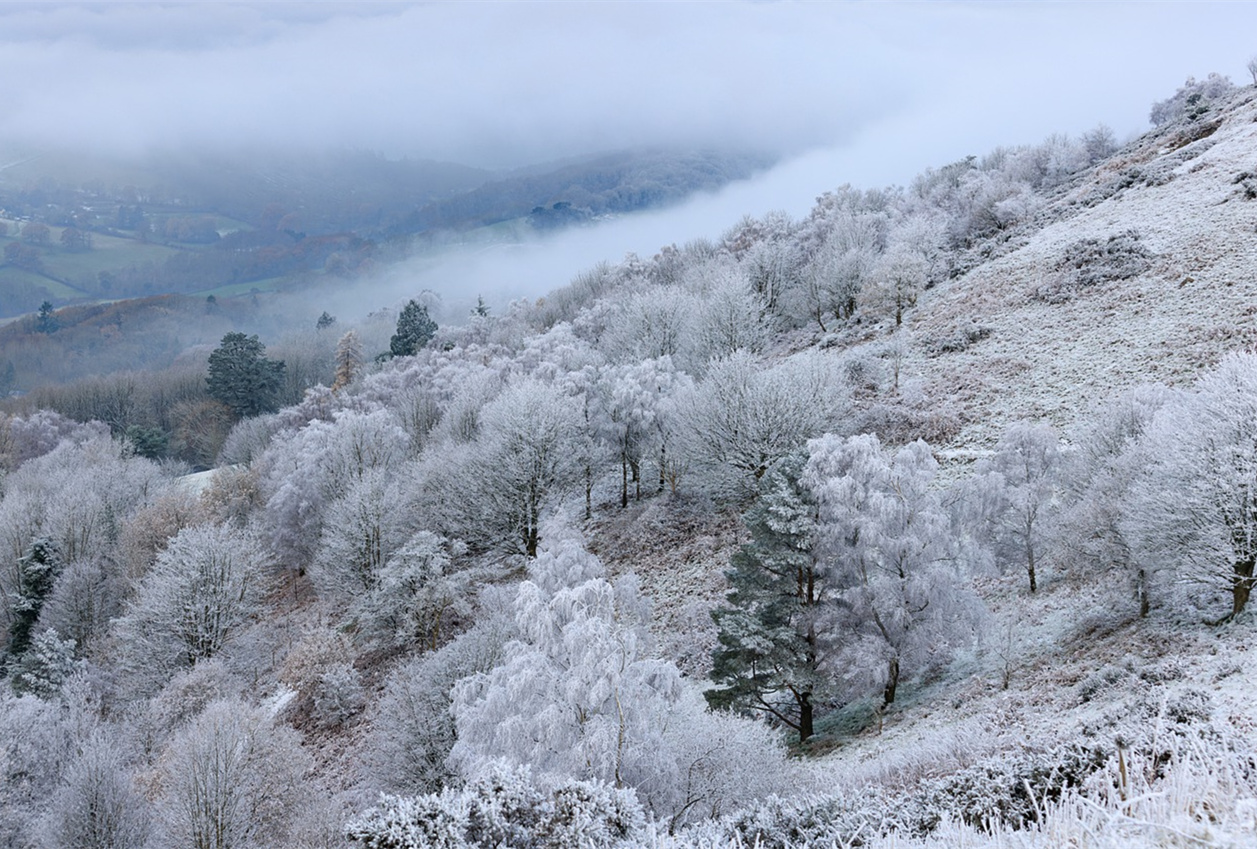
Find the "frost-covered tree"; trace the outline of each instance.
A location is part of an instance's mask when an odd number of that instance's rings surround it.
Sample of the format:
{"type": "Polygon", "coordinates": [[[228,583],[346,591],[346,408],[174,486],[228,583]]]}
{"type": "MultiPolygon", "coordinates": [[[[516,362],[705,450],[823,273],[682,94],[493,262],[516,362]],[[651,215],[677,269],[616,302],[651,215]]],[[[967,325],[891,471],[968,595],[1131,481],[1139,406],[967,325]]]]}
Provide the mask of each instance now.
{"type": "Polygon", "coordinates": [[[644,460],[653,457],[659,470],[658,489],[663,489],[669,442],[667,420],[671,411],[668,401],[680,387],[687,385],[685,377],[676,370],[669,356],[659,360],[649,359],[633,365],[609,366],[600,369],[595,387],[596,405],[593,414],[600,436],[611,448],[620,467],[621,476],[621,506],[626,508],[629,498],[629,483],[634,483],[636,498],[641,498],[644,460]]]}
{"type": "Polygon", "coordinates": [[[380,574],[386,563],[414,531],[414,518],[404,507],[403,476],[393,477],[383,468],[371,468],[350,486],[345,495],[333,502],[326,511],[323,532],[316,555],[308,570],[316,586],[325,597],[336,599],[360,599],[375,590],[380,581],[380,574]]]}
{"type": "Polygon", "coordinates": [[[632,362],[669,357],[680,362],[688,362],[694,334],[694,319],[697,308],[696,298],[679,286],[651,288],[616,302],[615,313],[601,341],[601,348],[612,362],[632,362]]]}
{"type": "Polygon", "coordinates": [[[6,668],[16,662],[31,645],[34,628],[46,599],[51,593],[56,579],[61,570],[63,563],[59,548],[49,539],[40,538],[33,541],[27,551],[15,564],[16,579],[10,603],[10,622],[5,658],[6,668]]]}
{"type": "Polygon", "coordinates": [[[1037,591],[1039,567],[1053,540],[1052,525],[1059,507],[1056,495],[1062,464],[1058,438],[1050,426],[1023,421],[1011,425],[996,447],[994,456],[980,464],[973,486],[986,490],[987,514],[979,520],[1000,564],[1020,562],[1026,570],[1030,592],[1037,591]]]}
{"type": "Polygon", "coordinates": [[[946,659],[959,646],[976,639],[976,597],[968,590],[956,565],[949,522],[931,486],[937,467],[929,447],[921,440],[889,453],[872,434],[844,438],[828,435],[809,443],[810,455],[801,480],[818,504],[817,534],[822,573],[841,593],[832,624],[840,650],[829,659],[833,670],[845,670],[846,677],[880,686],[883,708],[893,703],[901,677],[913,675],[935,660],[946,659]]]}
{"type": "Polygon", "coordinates": [[[588,450],[582,402],[565,394],[560,387],[525,378],[511,384],[479,413],[479,432],[474,441],[425,459],[425,506],[447,532],[482,547],[502,547],[531,557],[536,555],[543,514],[558,498],[578,486],[584,475],[588,450]]]}
{"type": "Polygon", "coordinates": [[[26,652],[22,654],[12,671],[13,690],[19,694],[28,693],[47,700],[55,699],[60,693],[63,685],[82,665],[75,658],[75,644],[73,640],[62,640],[55,629],[45,629],[35,636],[26,652]]]}
{"type": "Polygon", "coordinates": [[[31,837],[40,817],[48,810],[66,767],[74,757],[76,741],[72,721],[73,710],[59,700],[48,701],[32,695],[13,697],[6,688],[0,691],[0,847],[7,849],[23,849],[31,845],[31,837]]]}
{"type": "Polygon", "coordinates": [[[603,576],[601,563],[576,538],[548,528],[546,542],[511,604],[516,630],[494,669],[463,679],[454,687],[452,711],[458,737],[449,760],[466,780],[475,781],[492,772],[498,762],[529,766],[547,787],[569,781],[601,781],[618,788],[631,787],[656,816],[676,824],[719,813],[740,802],[781,789],[783,757],[764,725],[735,717],[717,718],[705,711],[700,696],[684,687],[675,666],[650,655],[646,608],[631,575],[611,583],[603,576]],[[729,775],[740,772],[744,776],[731,782],[729,775]]]}
{"type": "Polygon", "coordinates": [[[376,577],[371,592],[361,604],[368,627],[399,643],[421,645],[433,650],[443,642],[444,630],[451,620],[470,616],[474,582],[478,574],[457,568],[456,560],[465,547],[426,531],[420,531],[409,539],[388,558],[376,577]]]}
{"type": "Polygon", "coordinates": [[[260,462],[260,489],[266,501],[263,522],[270,544],[283,563],[290,568],[302,568],[314,559],[323,528],[325,514],[331,504],[346,496],[353,487],[376,469],[398,469],[409,456],[410,437],[389,410],[365,412],[345,410],[335,414],[333,421],[313,421],[298,430],[277,434],[260,462]]]}
{"type": "Polygon", "coordinates": [[[19,589],[22,578],[17,565],[37,538],[46,539],[56,549],[63,564],[83,558],[107,558],[113,555],[122,524],[137,510],[168,487],[152,462],[126,454],[123,444],[97,432],[80,441],[69,437],[48,453],[29,461],[7,477],[0,506],[0,607],[0,621],[6,626],[12,623],[10,604],[22,595],[19,589]]]}
{"type": "Polygon", "coordinates": [[[1156,412],[1175,397],[1171,391],[1159,385],[1149,385],[1127,392],[1093,412],[1073,436],[1074,451],[1065,458],[1061,476],[1065,499],[1055,536],[1061,546],[1068,550],[1076,566],[1094,575],[1128,577],[1142,617],[1148,615],[1152,603],[1151,592],[1154,581],[1148,565],[1135,556],[1124,524],[1134,508],[1131,488],[1148,462],[1141,439],[1156,412]]]}
{"type": "Polygon", "coordinates": [[[149,835],[151,821],[148,802],[138,790],[117,743],[102,731],[98,731],[84,743],[78,755],[70,764],[40,826],[41,844],[49,849],[126,849],[143,846],[149,835]]]}
{"type": "Polygon", "coordinates": [[[362,344],[356,331],[350,330],[344,334],[338,342],[335,357],[335,370],[334,379],[331,387],[334,392],[351,384],[360,372],[363,364],[363,355],[362,344]]]}
{"type": "Polygon", "coordinates": [[[213,703],[174,737],[161,758],[157,809],[157,846],[220,849],[281,844],[290,834],[309,793],[303,777],[311,763],[292,728],[273,725],[261,711],[235,700],[213,703]]]}
{"type": "Polygon", "coordinates": [[[406,794],[437,792],[454,780],[455,776],[447,761],[456,737],[454,718],[450,712],[453,686],[461,679],[490,672],[501,661],[504,644],[516,635],[514,620],[509,613],[510,599],[489,591],[485,611],[473,627],[435,651],[418,656],[390,676],[371,723],[371,734],[366,754],[361,761],[363,768],[384,792],[406,794]]]}
{"type": "Polygon", "coordinates": [[[829,574],[822,570],[816,556],[816,503],[798,480],[804,457],[799,453],[774,464],[760,481],[760,497],[744,519],[752,538],[733,557],[726,575],[730,588],[725,605],[713,612],[718,631],[719,646],[713,654],[712,680],[722,686],[706,691],[707,701],[714,707],[763,713],[796,730],[802,743],[814,734],[814,709],[829,688],[828,661],[835,648],[832,621],[835,590],[829,574]]]}
{"type": "Polygon", "coordinates": [[[258,610],[266,588],[267,562],[262,545],[251,533],[234,528],[202,524],[179,532],[141,582],[134,601],[115,627],[125,653],[124,664],[141,689],[164,682],[175,672],[218,654],[236,629],[258,610]]]}
{"type": "Polygon", "coordinates": [[[1144,435],[1146,465],[1134,485],[1134,505],[1122,526],[1131,537],[1138,556],[1149,568],[1170,570],[1185,585],[1207,591],[1202,603],[1225,604],[1224,621],[1244,612],[1253,588],[1257,558],[1257,355],[1232,354],[1199,380],[1192,392],[1164,404],[1154,415],[1144,435]]]}
{"type": "Polygon", "coordinates": [[[801,324],[813,320],[824,333],[835,323],[849,319],[855,312],[858,296],[870,282],[878,261],[886,225],[883,215],[859,211],[846,211],[841,214],[831,214],[825,218],[828,228],[823,241],[813,253],[808,263],[801,271],[799,285],[789,293],[787,305],[795,321],[801,324]]]}
{"type": "Polygon", "coordinates": [[[869,283],[864,292],[864,300],[872,311],[892,316],[896,328],[901,327],[906,310],[915,305],[918,296],[927,281],[928,262],[921,252],[913,246],[900,244],[894,246],[879,258],[871,273],[869,283]]]}
{"type": "Polygon", "coordinates": [[[767,307],[761,297],[751,290],[745,278],[735,270],[721,267],[704,288],[695,318],[695,338],[693,370],[701,370],[708,361],[726,358],[739,349],[758,354],[766,347],[769,339],[769,327],[767,307]]]}
{"type": "Polygon", "coordinates": [[[1181,87],[1171,97],[1153,104],[1150,111],[1150,121],[1155,126],[1161,126],[1182,118],[1189,120],[1195,120],[1210,110],[1215,102],[1228,95],[1235,89],[1228,77],[1212,72],[1204,80],[1198,81],[1193,77],[1189,77],[1181,87]]]}
{"type": "Polygon", "coordinates": [[[395,333],[390,340],[390,352],[393,357],[413,356],[429,342],[437,332],[437,324],[429,315],[428,306],[419,304],[416,300],[412,299],[407,302],[399,316],[395,333]]]}
{"type": "Polygon", "coordinates": [[[656,776],[652,758],[660,747],[670,705],[680,697],[680,681],[676,668],[650,657],[646,610],[633,580],[608,581],[597,558],[585,551],[579,541],[568,538],[542,550],[530,566],[530,579],[520,585],[513,607],[520,636],[506,645],[503,662],[490,672],[462,680],[455,688],[452,710],[458,733],[451,758],[464,775],[473,775],[488,761],[503,758],[555,776],[597,780],[647,789],[656,776]]]}
{"type": "Polygon", "coordinates": [[[746,499],[756,494],[758,482],[772,464],[803,446],[805,441],[837,426],[847,407],[848,393],[830,359],[818,352],[804,352],[768,367],[750,353],[740,351],[721,361],[712,363],[706,377],[685,397],[678,397],[676,433],[686,454],[696,468],[705,487],[723,498],[746,499]]]}

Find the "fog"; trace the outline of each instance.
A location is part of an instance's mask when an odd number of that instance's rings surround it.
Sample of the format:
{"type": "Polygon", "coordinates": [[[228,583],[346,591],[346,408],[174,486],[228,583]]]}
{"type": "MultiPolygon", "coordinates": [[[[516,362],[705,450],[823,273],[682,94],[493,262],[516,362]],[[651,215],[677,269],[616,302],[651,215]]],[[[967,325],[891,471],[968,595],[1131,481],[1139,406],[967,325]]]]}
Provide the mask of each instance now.
{"type": "Polygon", "coordinates": [[[501,169],[634,145],[714,145],[770,151],[782,160],[770,173],[675,209],[620,220],[519,246],[465,252],[395,270],[369,298],[345,298],[353,307],[432,287],[450,298],[537,296],[601,259],[619,260],[628,250],[650,255],[663,244],[719,235],[742,215],[781,209],[800,216],[818,194],[845,182],[868,187],[904,183],[923,168],[1004,146],[1038,142],[1051,133],[1078,134],[1104,122],[1122,138],[1146,129],[1149,104],[1172,94],[1187,76],[1218,71],[1243,84],[1257,29],[1257,5],[1236,3],[626,3],[280,3],[218,4],[190,2],[160,5],[35,3],[0,5],[0,73],[8,83],[0,123],[0,141],[65,145],[122,153],[223,145],[341,146],[501,169]]]}
{"type": "MultiPolygon", "coordinates": [[[[1036,139],[1050,132],[1078,132],[1102,120],[1124,133],[1142,127],[1150,100],[1168,95],[1187,75],[1219,70],[1240,81],[1257,26],[1257,7],[1234,3],[616,3],[188,3],[162,5],[33,3],[0,5],[0,73],[7,82],[0,137],[77,143],[122,150],[178,145],[255,143],[358,146],[383,152],[502,167],[639,144],[740,144],[789,154],[841,145],[881,127],[922,136],[943,160],[955,150],[1036,139]]],[[[902,141],[882,137],[882,158],[900,157],[902,141]]]]}

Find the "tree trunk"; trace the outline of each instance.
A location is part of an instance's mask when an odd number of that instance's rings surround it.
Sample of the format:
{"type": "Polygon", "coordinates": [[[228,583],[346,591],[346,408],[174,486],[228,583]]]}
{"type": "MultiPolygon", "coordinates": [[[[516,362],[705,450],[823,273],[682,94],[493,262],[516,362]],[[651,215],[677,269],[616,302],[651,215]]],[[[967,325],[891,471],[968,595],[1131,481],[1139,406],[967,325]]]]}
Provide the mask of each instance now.
{"type": "Polygon", "coordinates": [[[628,504],[628,462],[627,455],[622,453],[621,459],[622,471],[622,480],[621,507],[626,508],[628,504]]]}
{"type": "Polygon", "coordinates": [[[813,712],[813,707],[810,693],[801,693],[798,699],[800,713],[799,724],[800,743],[806,742],[814,733],[813,712]]]}
{"type": "Polygon", "coordinates": [[[888,671],[888,678],[884,689],[883,698],[883,709],[893,703],[895,698],[900,671],[898,656],[893,656],[890,661],[888,671]]]}
{"type": "Polygon", "coordinates": [[[1245,560],[1234,564],[1232,582],[1232,612],[1229,618],[1234,618],[1243,612],[1252,590],[1254,571],[1254,558],[1250,557],[1245,560]]]}
{"type": "Polygon", "coordinates": [[[1033,546],[1028,545],[1026,550],[1027,556],[1027,567],[1030,592],[1034,593],[1037,589],[1035,556],[1033,546]]]}
{"type": "Polygon", "coordinates": [[[1137,570],[1136,585],[1136,592],[1139,604],[1139,618],[1147,618],[1150,612],[1150,603],[1147,574],[1144,569],[1137,570]]]}

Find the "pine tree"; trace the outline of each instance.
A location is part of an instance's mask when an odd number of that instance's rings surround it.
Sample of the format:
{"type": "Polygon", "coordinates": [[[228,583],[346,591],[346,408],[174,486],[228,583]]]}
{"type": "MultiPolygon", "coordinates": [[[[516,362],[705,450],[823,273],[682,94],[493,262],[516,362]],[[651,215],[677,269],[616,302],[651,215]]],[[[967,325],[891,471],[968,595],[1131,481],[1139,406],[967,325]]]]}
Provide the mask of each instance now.
{"type": "Polygon", "coordinates": [[[828,650],[826,629],[823,625],[828,588],[812,550],[816,531],[815,504],[797,480],[805,457],[793,455],[774,465],[763,478],[760,499],[744,518],[752,538],[732,559],[726,575],[731,587],[726,606],[714,611],[720,646],[714,651],[712,679],[723,686],[704,693],[711,707],[744,709],[765,713],[799,732],[800,743],[812,736],[815,700],[827,683],[821,668],[828,650]]]}
{"type": "Polygon", "coordinates": [[[411,356],[423,348],[433,337],[438,329],[435,321],[429,316],[428,309],[412,299],[404,307],[398,321],[396,333],[390,339],[390,351],[393,356],[411,356]]]}
{"type": "Polygon", "coordinates": [[[36,320],[36,331],[46,334],[51,334],[56,332],[60,326],[59,321],[55,315],[53,305],[50,301],[45,300],[40,305],[36,320]]]}
{"type": "Polygon", "coordinates": [[[17,563],[18,584],[13,599],[7,653],[10,663],[20,657],[30,647],[33,629],[45,601],[51,592],[55,580],[61,568],[61,558],[54,543],[47,538],[38,538],[31,543],[26,553],[17,563]]]}
{"type": "Polygon", "coordinates": [[[239,332],[225,334],[219,347],[210,354],[207,381],[209,395],[229,407],[240,417],[251,417],[278,409],[278,395],[284,379],[285,365],[283,361],[274,361],[265,357],[265,348],[256,335],[248,336],[239,332]]]}

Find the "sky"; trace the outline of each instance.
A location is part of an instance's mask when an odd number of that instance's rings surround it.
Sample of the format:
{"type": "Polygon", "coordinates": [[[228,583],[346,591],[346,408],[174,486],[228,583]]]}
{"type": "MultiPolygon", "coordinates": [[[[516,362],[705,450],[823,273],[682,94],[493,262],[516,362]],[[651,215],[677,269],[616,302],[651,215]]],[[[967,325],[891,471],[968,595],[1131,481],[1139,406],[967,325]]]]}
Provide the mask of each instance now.
{"type": "Polygon", "coordinates": [[[1191,77],[1221,71],[1238,83],[1252,82],[1244,66],[1257,49],[1257,2],[614,2],[279,3],[0,3],[0,77],[8,81],[0,105],[0,140],[85,145],[108,153],[197,145],[257,144],[348,147],[501,168],[645,144],[750,147],[783,157],[771,173],[658,219],[662,241],[640,224],[616,251],[612,234],[602,258],[723,231],[741,216],[781,209],[800,216],[819,193],[846,182],[866,187],[906,183],[919,171],[1000,146],[1039,142],[1052,132],[1076,135],[1104,122],[1122,138],[1147,129],[1148,108],[1191,77]]]}

